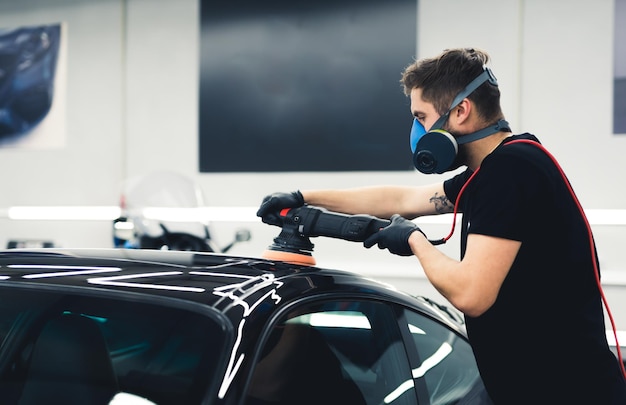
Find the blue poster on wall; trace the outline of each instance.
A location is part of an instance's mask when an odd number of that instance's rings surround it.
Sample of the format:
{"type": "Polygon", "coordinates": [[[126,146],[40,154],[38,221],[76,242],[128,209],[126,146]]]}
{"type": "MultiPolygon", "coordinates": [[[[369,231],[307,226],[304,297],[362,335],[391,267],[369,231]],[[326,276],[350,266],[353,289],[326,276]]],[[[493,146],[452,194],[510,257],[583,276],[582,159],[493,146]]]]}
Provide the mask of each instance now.
{"type": "Polygon", "coordinates": [[[49,116],[55,97],[57,78],[57,71],[61,40],[61,24],[22,27],[10,29],[0,29],[0,146],[12,146],[19,145],[34,132],[37,127],[49,116]]]}
{"type": "Polygon", "coordinates": [[[201,8],[199,131],[199,163],[201,172],[364,171],[412,170],[408,136],[412,120],[407,99],[400,85],[401,72],[416,56],[416,0],[360,0],[303,2],[282,0],[202,0],[201,8]]]}

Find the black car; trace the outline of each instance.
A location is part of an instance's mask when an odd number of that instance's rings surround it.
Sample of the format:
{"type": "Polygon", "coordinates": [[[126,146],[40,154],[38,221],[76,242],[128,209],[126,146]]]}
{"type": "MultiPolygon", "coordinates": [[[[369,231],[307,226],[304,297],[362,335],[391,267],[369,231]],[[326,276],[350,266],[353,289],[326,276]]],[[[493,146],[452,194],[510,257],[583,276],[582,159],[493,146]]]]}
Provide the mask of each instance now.
{"type": "Polygon", "coordinates": [[[347,272],[254,258],[248,258],[209,253],[117,249],[89,250],[37,249],[31,250],[13,249],[0,252],[0,396],[3,404],[364,404],[489,404],[461,320],[456,313],[425,298],[413,297],[384,284],[347,272]]]}

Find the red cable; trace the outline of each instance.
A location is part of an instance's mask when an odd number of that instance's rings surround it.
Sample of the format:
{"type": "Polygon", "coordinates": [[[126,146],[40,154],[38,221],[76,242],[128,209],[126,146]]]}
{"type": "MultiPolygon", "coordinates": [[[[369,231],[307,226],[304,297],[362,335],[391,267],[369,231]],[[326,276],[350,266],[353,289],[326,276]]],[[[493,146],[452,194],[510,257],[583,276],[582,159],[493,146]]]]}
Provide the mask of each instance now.
{"type": "Polygon", "coordinates": [[[458,195],[454,206],[453,217],[452,227],[450,232],[443,240],[444,243],[448,241],[452,236],[455,230],[457,211],[458,213],[458,205],[461,198],[460,198],[463,193],[471,181],[475,176],[478,172],[480,168],[478,168],[470,177],[465,183],[460,190],[458,195]]]}
{"type": "MultiPolygon", "coordinates": [[[[537,142],[524,139],[519,139],[507,143],[507,144],[522,143],[532,144],[542,150],[553,162],[559,171],[585,223],[588,234],[596,282],[605,308],[610,321],[615,340],[619,363],[624,376],[626,379],[626,372],[620,346],[617,335],[616,326],[606,298],[603,291],[600,278],[600,273],[593,238],[591,227],[589,223],[583,208],[574,191],[564,172],[556,159],[547,149],[537,142]]],[[[444,242],[450,239],[454,232],[456,223],[456,217],[458,210],[458,206],[461,196],[470,182],[478,172],[480,168],[478,168],[470,177],[458,193],[454,208],[452,228],[450,233],[444,238],[444,242]]]]}

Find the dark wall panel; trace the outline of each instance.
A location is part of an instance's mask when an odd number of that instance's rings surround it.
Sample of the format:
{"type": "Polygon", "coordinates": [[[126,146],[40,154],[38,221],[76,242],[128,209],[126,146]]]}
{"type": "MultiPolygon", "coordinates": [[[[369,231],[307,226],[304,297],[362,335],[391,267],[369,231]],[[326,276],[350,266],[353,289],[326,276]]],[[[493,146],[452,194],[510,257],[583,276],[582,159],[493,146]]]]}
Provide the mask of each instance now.
{"type": "Polygon", "coordinates": [[[412,166],[408,138],[412,120],[409,110],[409,100],[403,94],[399,81],[402,69],[416,56],[416,0],[327,1],[308,2],[273,0],[261,2],[257,0],[214,1],[202,0],[201,7],[200,147],[200,172],[352,171],[373,170],[410,170],[412,166]]]}

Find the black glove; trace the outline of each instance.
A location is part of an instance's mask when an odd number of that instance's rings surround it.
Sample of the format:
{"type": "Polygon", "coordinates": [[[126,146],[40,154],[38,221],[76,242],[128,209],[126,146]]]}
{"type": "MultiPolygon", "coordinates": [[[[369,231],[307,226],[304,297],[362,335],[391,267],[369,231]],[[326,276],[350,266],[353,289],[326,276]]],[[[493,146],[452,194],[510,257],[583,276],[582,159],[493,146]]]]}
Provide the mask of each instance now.
{"type": "Polygon", "coordinates": [[[279,192],[266,196],[256,214],[257,216],[262,218],[262,222],[272,225],[282,226],[282,222],[277,214],[284,208],[294,208],[304,206],[304,199],[302,194],[299,190],[289,193],[279,192]]]}
{"type": "Polygon", "coordinates": [[[366,239],[363,243],[366,248],[370,248],[377,243],[380,249],[388,249],[391,253],[402,256],[409,256],[413,254],[408,242],[410,236],[413,232],[418,231],[424,234],[418,226],[411,221],[404,218],[397,214],[391,217],[391,224],[378,231],[366,239]]]}

